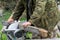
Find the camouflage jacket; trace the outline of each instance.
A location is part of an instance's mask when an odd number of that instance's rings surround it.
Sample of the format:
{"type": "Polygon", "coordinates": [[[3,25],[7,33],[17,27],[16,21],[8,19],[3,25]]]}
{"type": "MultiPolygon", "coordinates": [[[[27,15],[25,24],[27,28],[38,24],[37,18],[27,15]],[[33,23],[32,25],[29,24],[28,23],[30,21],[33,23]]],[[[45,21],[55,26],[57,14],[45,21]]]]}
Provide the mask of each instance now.
{"type": "Polygon", "coordinates": [[[49,31],[49,32],[52,31],[53,31],[53,29],[57,23],[58,22],[57,13],[58,13],[57,9],[58,11],[57,6],[57,2],[56,4],[55,0],[36,0],[36,5],[34,6],[36,6],[34,11],[29,21],[30,22],[36,26],[42,28],[43,28],[49,31]]]}

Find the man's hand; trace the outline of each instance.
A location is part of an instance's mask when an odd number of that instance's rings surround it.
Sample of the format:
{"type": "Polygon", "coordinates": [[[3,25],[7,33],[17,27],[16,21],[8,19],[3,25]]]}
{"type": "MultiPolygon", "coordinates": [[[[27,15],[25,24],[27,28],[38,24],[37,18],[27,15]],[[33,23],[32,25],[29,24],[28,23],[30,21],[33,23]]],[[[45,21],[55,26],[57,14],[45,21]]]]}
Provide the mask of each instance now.
{"type": "Polygon", "coordinates": [[[30,22],[26,22],[22,24],[24,27],[30,26],[32,24],[30,22]]]}
{"type": "Polygon", "coordinates": [[[14,21],[12,17],[10,17],[7,22],[10,23],[12,23],[14,21]]]}
{"type": "Polygon", "coordinates": [[[11,22],[13,22],[13,19],[8,19],[9,24],[11,22]]]}
{"type": "Polygon", "coordinates": [[[39,29],[40,33],[40,36],[44,38],[46,38],[48,35],[48,31],[44,29],[39,29]]]}

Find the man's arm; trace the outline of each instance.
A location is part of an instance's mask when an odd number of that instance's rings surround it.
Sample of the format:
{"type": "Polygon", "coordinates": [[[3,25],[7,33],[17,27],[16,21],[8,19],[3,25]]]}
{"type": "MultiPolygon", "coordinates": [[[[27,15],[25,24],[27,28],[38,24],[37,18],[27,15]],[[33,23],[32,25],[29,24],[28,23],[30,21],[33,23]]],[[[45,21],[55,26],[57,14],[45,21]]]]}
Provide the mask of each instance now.
{"type": "Polygon", "coordinates": [[[44,13],[45,10],[45,6],[47,1],[44,1],[44,0],[36,0],[35,10],[33,11],[33,13],[30,18],[30,17],[29,22],[31,22],[33,25],[36,25],[36,22],[39,23],[39,21],[38,21],[44,13]],[[37,22],[38,21],[38,22],[37,22]]]}
{"type": "Polygon", "coordinates": [[[8,20],[8,22],[10,22],[14,20],[18,20],[20,16],[21,16],[23,11],[24,11],[25,7],[24,8],[23,0],[19,0],[17,3],[15,8],[12,14],[8,20]]]}
{"type": "Polygon", "coordinates": [[[35,3],[35,10],[33,11],[33,14],[31,16],[29,20],[28,23],[24,24],[25,25],[27,26],[29,23],[30,25],[32,24],[35,25],[36,24],[36,22],[39,23],[39,21],[38,20],[40,19],[42,15],[44,14],[44,11],[45,11],[45,6],[47,1],[44,1],[44,0],[42,1],[42,0],[36,0],[36,3],[35,3]],[[38,21],[38,22],[37,21],[38,21]],[[26,25],[27,24],[27,25],[26,25]]]}
{"type": "MultiPolygon", "coordinates": [[[[32,24],[35,26],[35,25],[39,25],[37,24],[41,22],[39,21],[38,21],[43,14],[45,10],[45,7],[46,1],[43,0],[43,2],[40,0],[36,0],[36,5],[34,6],[36,6],[34,11],[32,15],[31,16],[31,17],[28,22],[24,23],[23,22],[23,26],[27,27],[28,26],[32,24]]],[[[40,29],[40,33],[41,31],[40,36],[44,37],[47,37],[47,33],[48,31],[44,29],[40,29]],[[43,36],[43,35],[44,35],[45,36],[43,36]]]]}

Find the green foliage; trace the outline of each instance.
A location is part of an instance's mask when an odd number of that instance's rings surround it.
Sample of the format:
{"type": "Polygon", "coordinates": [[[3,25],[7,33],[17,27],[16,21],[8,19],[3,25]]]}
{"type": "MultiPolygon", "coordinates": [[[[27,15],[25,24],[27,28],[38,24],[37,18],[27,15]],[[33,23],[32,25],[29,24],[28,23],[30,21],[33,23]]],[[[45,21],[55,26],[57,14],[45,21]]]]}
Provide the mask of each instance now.
{"type": "Polygon", "coordinates": [[[32,36],[32,33],[31,32],[27,32],[26,34],[26,38],[30,38],[31,40],[32,36]]]}
{"type": "Polygon", "coordinates": [[[0,40],[7,40],[7,39],[6,35],[1,32],[0,33],[0,40]]]}
{"type": "Polygon", "coordinates": [[[0,31],[2,28],[2,24],[0,22],[0,31]]]}
{"type": "Polygon", "coordinates": [[[3,20],[7,20],[10,16],[12,12],[9,10],[7,11],[6,9],[3,14],[4,16],[3,15],[3,20]]]}

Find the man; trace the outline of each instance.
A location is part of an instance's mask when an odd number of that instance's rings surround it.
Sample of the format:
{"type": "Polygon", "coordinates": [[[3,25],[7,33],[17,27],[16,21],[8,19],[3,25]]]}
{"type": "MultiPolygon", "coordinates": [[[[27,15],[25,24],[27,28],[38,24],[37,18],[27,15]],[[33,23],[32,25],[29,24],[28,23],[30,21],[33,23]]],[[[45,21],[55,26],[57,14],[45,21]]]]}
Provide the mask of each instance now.
{"type": "MultiPolygon", "coordinates": [[[[53,34],[53,31],[55,31],[53,30],[55,26],[57,23],[58,22],[58,18],[57,18],[57,4],[56,3],[55,0],[33,0],[33,2],[35,2],[36,4],[33,6],[32,8],[34,8],[35,5],[35,10],[32,13],[33,13],[28,21],[28,22],[23,23],[23,26],[26,27],[32,24],[35,26],[39,28],[43,28],[42,30],[40,30],[40,35],[41,37],[46,38],[46,37],[49,37],[49,38],[53,37],[52,33],[53,34]]],[[[24,8],[24,5],[22,3],[24,3],[25,4],[25,2],[23,2],[23,0],[21,0],[19,1],[19,4],[16,6],[15,10],[12,16],[8,19],[8,22],[11,22],[13,21],[19,19],[20,16],[20,17],[25,8],[24,8]],[[18,6],[18,5],[20,5],[18,6]],[[20,6],[22,6],[20,7],[20,6]],[[18,11],[18,10],[20,10],[18,11]],[[23,10],[23,11],[22,10],[23,10]]]]}

